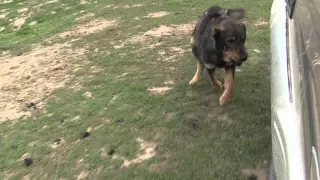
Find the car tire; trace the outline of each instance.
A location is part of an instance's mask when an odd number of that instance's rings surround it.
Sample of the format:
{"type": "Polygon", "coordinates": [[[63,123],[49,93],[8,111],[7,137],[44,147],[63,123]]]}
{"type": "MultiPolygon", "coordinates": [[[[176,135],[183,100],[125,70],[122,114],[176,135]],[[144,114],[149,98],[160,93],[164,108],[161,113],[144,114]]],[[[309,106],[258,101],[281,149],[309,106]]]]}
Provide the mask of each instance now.
{"type": "Polygon", "coordinates": [[[275,169],[274,166],[273,159],[271,159],[269,173],[269,180],[277,180],[276,175],[275,169]]]}

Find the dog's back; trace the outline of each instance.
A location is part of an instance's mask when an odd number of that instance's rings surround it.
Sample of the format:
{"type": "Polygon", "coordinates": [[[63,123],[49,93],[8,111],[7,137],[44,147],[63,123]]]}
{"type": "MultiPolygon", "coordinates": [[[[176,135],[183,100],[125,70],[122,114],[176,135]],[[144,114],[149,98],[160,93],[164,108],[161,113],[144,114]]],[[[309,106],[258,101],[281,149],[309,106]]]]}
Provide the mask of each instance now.
{"type": "MultiPolygon", "coordinates": [[[[199,20],[196,25],[192,33],[191,38],[192,53],[194,57],[202,63],[206,63],[202,61],[205,59],[200,56],[202,55],[209,51],[214,51],[216,48],[216,43],[213,37],[212,36],[212,28],[214,24],[212,20],[215,18],[220,18],[221,13],[223,10],[221,7],[217,6],[213,6],[209,8],[208,8],[203,15],[201,15],[199,20]]],[[[219,21],[218,19],[214,21],[219,21]]]]}

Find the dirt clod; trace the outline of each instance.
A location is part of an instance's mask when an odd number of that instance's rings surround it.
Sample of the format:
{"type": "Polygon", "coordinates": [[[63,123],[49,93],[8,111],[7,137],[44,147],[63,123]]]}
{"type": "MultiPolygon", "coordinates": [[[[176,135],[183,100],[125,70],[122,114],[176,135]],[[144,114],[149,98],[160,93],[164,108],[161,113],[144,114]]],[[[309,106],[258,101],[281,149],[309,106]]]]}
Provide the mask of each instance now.
{"type": "Polygon", "coordinates": [[[121,123],[125,121],[122,119],[118,119],[117,118],[116,123],[121,123]]]}
{"type": "MultiPolygon", "coordinates": [[[[31,52],[20,53],[14,56],[7,54],[0,56],[0,77],[1,75],[0,87],[1,91],[0,96],[0,121],[12,120],[24,117],[30,116],[32,112],[30,108],[27,108],[26,104],[32,102],[36,105],[38,110],[43,110],[46,104],[46,100],[51,97],[51,92],[56,89],[64,86],[73,76],[69,74],[69,70],[84,65],[76,63],[76,60],[78,62],[79,57],[83,57],[86,51],[80,48],[74,49],[71,48],[71,44],[66,43],[64,44],[57,44],[45,47],[38,45],[35,46],[31,52]],[[62,67],[58,73],[51,70],[55,67],[62,67]],[[65,61],[61,61],[62,58],[65,61]]],[[[31,104],[27,106],[36,107],[31,104]]]]}
{"type": "Polygon", "coordinates": [[[248,180],[258,180],[258,177],[254,174],[252,174],[248,176],[248,180]]]}
{"type": "Polygon", "coordinates": [[[24,160],[24,164],[27,166],[29,166],[33,164],[33,159],[31,158],[25,158],[24,160]]]}
{"type": "Polygon", "coordinates": [[[28,103],[26,103],[25,106],[27,108],[32,108],[36,109],[36,104],[32,102],[28,103]]]}
{"type": "Polygon", "coordinates": [[[197,129],[199,125],[198,124],[198,120],[192,120],[190,124],[191,124],[192,129],[197,129]]]}
{"type": "Polygon", "coordinates": [[[91,135],[90,132],[84,131],[86,132],[81,132],[80,135],[80,139],[83,139],[89,137],[91,135]]]}
{"type": "Polygon", "coordinates": [[[108,152],[107,154],[110,156],[114,154],[115,152],[115,151],[112,147],[108,152]]]}
{"type": "Polygon", "coordinates": [[[61,139],[60,138],[56,138],[54,141],[55,144],[59,145],[61,143],[61,139]]]}

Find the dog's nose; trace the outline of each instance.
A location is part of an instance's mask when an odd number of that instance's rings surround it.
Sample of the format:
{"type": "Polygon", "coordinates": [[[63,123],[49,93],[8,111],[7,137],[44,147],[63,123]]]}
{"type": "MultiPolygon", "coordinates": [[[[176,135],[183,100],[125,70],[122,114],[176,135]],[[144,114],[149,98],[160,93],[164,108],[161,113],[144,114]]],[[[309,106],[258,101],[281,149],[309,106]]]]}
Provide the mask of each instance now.
{"type": "Polygon", "coordinates": [[[247,59],[247,55],[242,55],[244,56],[240,56],[241,61],[246,61],[247,59]]]}
{"type": "Polygon", "coordinates": [[[233,61],[233,64],[236,66],[241,66],[242,65],[242,61],[233,61]]]}
{"type": "Polygon", "coordinates": [[[242,61],[246,61],[248,57],[247,53],[244,51],[243,50],[240,54],[240,60],[242,61]]]}

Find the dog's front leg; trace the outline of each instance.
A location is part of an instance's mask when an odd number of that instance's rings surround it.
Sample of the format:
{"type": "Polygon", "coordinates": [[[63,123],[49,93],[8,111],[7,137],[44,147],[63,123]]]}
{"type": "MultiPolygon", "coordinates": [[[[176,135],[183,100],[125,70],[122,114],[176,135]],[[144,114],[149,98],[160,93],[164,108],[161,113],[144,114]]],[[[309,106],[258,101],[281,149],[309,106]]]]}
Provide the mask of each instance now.
{"type": "Polygon", "coordinates": [[[197,68],[195,73],[192,79],[189,83],[191,85],[193,85],[199,82],[201,77],[202,71],[203,73],[204,65],[199,62],[199,60],[197,60],[197,68]]]}
{"type": "Polygon", "coordinates": [[[225,67],[224,81],[224,85],[225,89],[223,93],[220,98],[220,105],[223,105],[231,101],[232,97],[232,93],[234,84],[234,79],[235,67],[233,66],[231,67],[225,67]]]}
{"type": "Polygon", "coordinates": [[[219,92],[222,90],[222,83],[218,80],[217,79],[215,75],[215,70],[217,69],[213,68],[213,69],[206,68],[207,71],[209,75],[211,83],[214,89],[219,92]]]}

